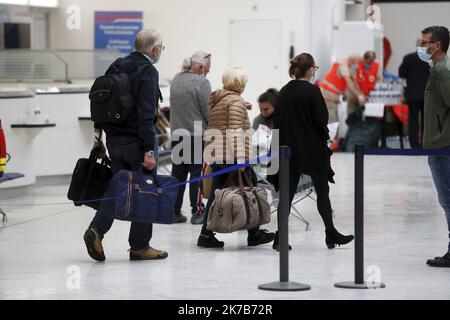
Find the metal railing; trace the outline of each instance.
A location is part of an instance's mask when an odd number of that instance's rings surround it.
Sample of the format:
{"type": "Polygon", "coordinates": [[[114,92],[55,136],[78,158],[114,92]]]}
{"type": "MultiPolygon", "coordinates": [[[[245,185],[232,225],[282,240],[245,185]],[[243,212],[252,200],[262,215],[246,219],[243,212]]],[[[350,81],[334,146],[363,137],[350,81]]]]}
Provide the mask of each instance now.
{"type": "Polygon", "coordinates": [[[104,73],[109,65],[117,58],[122,55],[119,51],[113,50],[39,50],[17,49],[9,49],[5,50],[0,50],[0,82],[20,82],[35,81],[58,82],[65,82],[69,83],[74,79],[93,79],[104,73]]]}
{"type": "Polygon", "coordinates": [[[58,50],[52,51],[68,64],[68,75],[69,79],[93,79],[101,75],[103,75],[109,66],[114,60],[123,55],[120,51],[107,49],[98,49],[94,50],[58,50]]]}

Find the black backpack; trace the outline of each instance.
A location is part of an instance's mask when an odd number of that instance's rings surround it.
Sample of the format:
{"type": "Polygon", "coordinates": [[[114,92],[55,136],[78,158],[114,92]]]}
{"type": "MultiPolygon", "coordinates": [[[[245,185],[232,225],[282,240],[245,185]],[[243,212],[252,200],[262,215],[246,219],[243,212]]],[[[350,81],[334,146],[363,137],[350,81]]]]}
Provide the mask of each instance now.
{"type": "Polygon", "coordinates": [[[91,114],[92,121],[101,124],[117,124],[126,120],[131,113],[134,105],[130,81],[128,75],[136,69],[140,64],[144,64],[145,62],[133,65],[126,69],[120,69],[117,65],[121,60],[123,58],[119,58],[116,62],[111,65],[104,75],[97,78],[92,86],[89,94],[91,114]]]}

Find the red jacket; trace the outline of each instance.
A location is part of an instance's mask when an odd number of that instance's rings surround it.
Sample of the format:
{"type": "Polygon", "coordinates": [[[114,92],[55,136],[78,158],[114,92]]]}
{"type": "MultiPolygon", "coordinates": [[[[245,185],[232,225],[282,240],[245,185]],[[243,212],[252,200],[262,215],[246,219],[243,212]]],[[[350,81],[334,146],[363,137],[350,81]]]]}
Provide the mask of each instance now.
{"type": "Polygon", "coordinates": [[[0,121],[0,177],[3,176],[4,170],[5,172],[6,158],[6,143],[5,138],[1,124],[1,119],[0,121]]]}

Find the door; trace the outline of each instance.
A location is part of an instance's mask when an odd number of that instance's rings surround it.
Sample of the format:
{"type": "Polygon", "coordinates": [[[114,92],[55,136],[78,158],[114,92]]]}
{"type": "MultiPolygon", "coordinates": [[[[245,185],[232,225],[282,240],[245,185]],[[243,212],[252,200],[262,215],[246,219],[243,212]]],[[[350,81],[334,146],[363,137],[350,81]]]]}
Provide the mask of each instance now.
{"type": "Polygon", "coordinates": [[[282,25],[280,20],[231,20],[229,25],[230,35],[230,51],[229,63],[230,67],[242,67],[247,71],[249,80],[246,88],[243,94],[244,99],[252,103],[253,107],[249,114],[251,120],[260,113],[257,102],[257,97],[269,88],[274,87],[280,90],[281,84],[281,72],[282,30],[282,25]]]}

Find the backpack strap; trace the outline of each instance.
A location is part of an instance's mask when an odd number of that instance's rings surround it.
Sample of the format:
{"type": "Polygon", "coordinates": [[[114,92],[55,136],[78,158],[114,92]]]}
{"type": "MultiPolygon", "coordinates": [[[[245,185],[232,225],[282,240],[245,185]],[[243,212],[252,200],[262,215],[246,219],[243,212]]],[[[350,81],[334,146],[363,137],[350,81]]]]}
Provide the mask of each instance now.
{"type": "MultiPolygon", "coordinates": [[[[119,68],[118,66],[120,62],[124,60],[124,58],[118,58],[112,63],[105,73],[105,75],[109,74],[110,73],[119,73],[123,72],[124,73],[129,74],[137,69],[138,67],[139,66],[147,64],[151,64],[150,63],[147,59],[139,59],[139,61],[135,63],[129,64],[131,65],[127,68],[119,68]]],[[[158,86],[158,93],[159,97],[158,98],[161,103],[163,102],[163,98],[159,85],[158,86]]]]}
{"type": "Polygon", "coordinates": [[[120,73],[120,72],[129,74],[134,71],[138,68],[138,66],[146,64],[150,64],[150,62],[143,59],[140,59],[140,61],[134,63],[130,63],[128,67],[126,68],[122,67],[120,69],[118,65],[125,59],[123,58],[118,58],[112,63],[105,73],[105,75],[109,74],[110,73],[120,73]]]}

